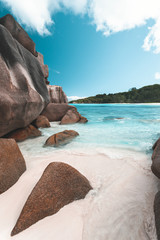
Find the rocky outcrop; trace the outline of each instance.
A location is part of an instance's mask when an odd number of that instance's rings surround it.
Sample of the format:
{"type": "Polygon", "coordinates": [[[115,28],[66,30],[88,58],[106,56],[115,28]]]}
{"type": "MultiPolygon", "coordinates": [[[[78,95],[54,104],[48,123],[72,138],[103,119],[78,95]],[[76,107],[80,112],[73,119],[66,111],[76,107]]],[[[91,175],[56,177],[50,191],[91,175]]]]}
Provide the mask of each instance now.
{"type": "Polygon", "coordinates": [[[37,118],[49,101],[49,96],[45,81],[44,75],[41,67],[37,57],[35,57],[34,44],[31,40],[27,34],[11,16],[7,15],[6,17],[0,19],[0,87],[1,85],[0,92],[0,136],[7,134],[7,133],[16,129],[25,127],[30,124],[33,120],[37,118]]]}
{"type": "Polygon", "coordinates": [[[61,121],[61,120],[65,114],[66,114],[69,109],[74,109],[72,108],[76,109],[75,108],[74,106],[71,106],[67,104],[59,104],[49,103],[46,108],[45,108],[41,114],[42,115],[47,117],[50,122],[57,121],[61,121]]]}
{"type": "Polygon", "coordinates": [[[32,124],[37,128],[49,128],[50,127],[50,123],[48,119],[46,119],[48,118],[42,115],[41,115],[39,116],[38,117],[35,121],[34,120],[32,124]]]}
{"type": "Polygon", "coordinates": [[[160,137],[155,143],[153,146],[152,162],[152,164],[151,169],[154,174],[159,178],[160,178],[160,137]]]}
{"type": "Polygon", "coordinates": [[[80,123],[85,123],[89,121],[84,117],[81,116],[79,112],[78,112],[76,108],[73,108],[67,111],[67,112],[62,119],[60,123],[60,124],[64,125],[62,124],[71,124],[79,122],[80,123]]]}
{"type": "Polygon", "coordinates": [[[37,128],[32,125],[30,125],[24,128],[15,130],[12,132],[11,132],[5,136],[3,137],[8,138],[12,138],[17,142],[23,141],[29,138],[33,138],[36,137],[41,136],[41,131],[37,129],[37,128]]]}
{"type": "Polygon", "coordinates": [[[66,94],[63,92],[62,87],[54,85],[53,86],[49,85],[48,88],[50,98],[50,102],[53,103],[68,103],[68,100],[66,94]]]}
{"type": "Polygon", "coordinates": [[[48,165],[44,172],[42,176],[32,191],[26,202],[24,207],[16,224],[11,234],[12,236],[24,230],[29,227],[33,224],[42,219],[46,217],[56,213],[64,206],[76,200],[85,198],[86,195],[92,188],[89,182],[82,174],[72,167],[67,164],[59,162],[53,162],[48,165]]]}
{"type": "Polygon", "coordinates": [[[38,55],[35,49],[35,43],[33,41],[25,31],[13,17],[12,15],[8,14],[7,15],[1,18],[0,19],[0,24],[4,26],[10,33],[14,39],[15,39],[25,48],[33,54],[33,55],[37,57],[38,55]]]}
{"type": "Polygon", "coordinates": [[[26,169],[26,167],[24,159],[15,140],[11,139],[2,139],[1,137],[0,142],[0,194],[4,192],[9,189],[12,185],[14,185],[22,174],[23,174],[26,169]]]}
{"type": "Polygon", "coordinates": [[[62,132],[60,132],[58,133],[53,135],[47,139],[45,145],[48,146],[52,146],[57,147],[65,144],[68,143],[74,138],[79,135],[78,132],[77,132],[73,130],[66,130],[62,132]]]}

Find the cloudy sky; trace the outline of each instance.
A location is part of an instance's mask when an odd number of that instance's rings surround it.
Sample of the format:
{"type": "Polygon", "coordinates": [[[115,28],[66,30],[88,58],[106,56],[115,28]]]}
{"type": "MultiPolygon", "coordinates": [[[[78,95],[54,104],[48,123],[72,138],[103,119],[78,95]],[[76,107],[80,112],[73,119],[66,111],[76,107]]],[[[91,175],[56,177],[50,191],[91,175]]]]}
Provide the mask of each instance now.
{"type": "Polygon", "coordinates": [[[44,55],[45,63],[49,65],[50,73],[49,79],[52,84],[61,85],[68,96],[89,96],[101,93],[105,93],[125,91],[133,87],[139,87],[160,82],[160,0],[154,0],[77,0],[29,0],[25,1],[19,0],[0,0],[0,17],[10,12],[15,17],[28,32],[31,37],[35,42],[38,50],[44,55]]]}

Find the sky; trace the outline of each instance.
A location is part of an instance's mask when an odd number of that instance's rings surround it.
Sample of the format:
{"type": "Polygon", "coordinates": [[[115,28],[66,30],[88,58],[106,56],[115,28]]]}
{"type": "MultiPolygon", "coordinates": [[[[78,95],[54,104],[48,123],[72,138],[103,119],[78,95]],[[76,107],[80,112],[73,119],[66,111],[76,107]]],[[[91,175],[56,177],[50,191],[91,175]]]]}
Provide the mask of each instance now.
{"type": "Polygon", "coordinates": [[[8,13],[12,14],[28,33],[36,44],[36,49],[44,55],[44,61],[49,67],[49,78],[50,84],[62,86],[67,96],[73,99],[90,96],[102,93],[114,93],[128,90],[133,87],[139,88],[143,86],[157,83],[160,84],[160,0],[133,0],[135,1],[126,0],[33,0],[24,1],[20,0],[0,0],[0,18],[8,13]]]}

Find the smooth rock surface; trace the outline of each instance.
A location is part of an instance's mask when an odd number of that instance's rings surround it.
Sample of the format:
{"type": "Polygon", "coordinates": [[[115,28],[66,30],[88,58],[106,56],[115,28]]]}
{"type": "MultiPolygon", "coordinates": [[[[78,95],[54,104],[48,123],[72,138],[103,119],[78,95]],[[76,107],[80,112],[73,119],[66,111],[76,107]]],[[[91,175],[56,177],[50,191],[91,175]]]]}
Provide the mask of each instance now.
{"type": "Polygon", "coordinates": [[[78,132],[77,132],[73,130],[65,130],[65,131],[57,133],[48,138],[45,143],[46,146],[52,146],[57,147],[65,144],[69,142],[74,138],[79,135],[78,132]]]}
{"type": "Polygon", "coordinates": [[[12,132],[11,132],[4,137],[8,138],[12,138],[17,142],[23,141],[29,138],[33,138],[36,137],[41,136],[41,131],[39,130],[35,127],[32,125],[30,125],[24,128],[15,130],[12,132]]]}
{"type": "Polygon", "coordinates": [[[85,198],[86,194],[92,189],[89,182],[82,174],[72,167],[67,164],[59,162],[53,162],[48,165],[44,172],[42,176],[32,191],[26,202],[24,206],[17,222],[11,234],[12,236],[24,230],[29,227],[33,224],[42,219],[48,216],[52,215],[56,213],[64,206],[76,200],[85,198]]]}
{"type": "Polygon", "coordinates": [[[11,139],[4,139],[0,138],[0,194],[4,192],[17,182],[21,175],[25,172],[26,168],[25,161],[23,157],[15,140],[11,139]]]}
{"type": "Polygon", "coordinates": [[[52,86],[53,85],[49,85],[48,88],[50,98],[50,102],[53,103],[68,103],[68,100],[66,95],[62,89],[62,87],[54,85],[52,86]]]}
{"type": "Polygon", "coordinates": [[[29,51],[25,48],[18,42],[13,37],[10,33],[4,26],[0,25],[0,87],[1,85],[0,92],[0,137],[15,129],[25,127],[38,117],[48,103],[49,101],[49,96],[44,77],[41,67],[37,58],[29,51]]]}
{"type": "Polygon", "coordinates": [[[152,164],[151,169],[154,174],[159,178],[160,178],[160,137],[155,143],[153,146],[152,162],[152,164]]]}
{"type": "Polygon", "coordinates": [[[65,114],[66,114],[69,109],[75,109],[75,107],[67,104],[61,104],[49,103],[46,108],[42,111],[41,115],[46,116],[50,122],[57,121],[61,121],[61,120],[65,114]]]}
{"type": "Polygon", "coordinates": [[[38,117],[35,121],[34,120],[32,124],[36,127],[39,128],[49,128],[51,126],[49,120],[47,119],[48,118],[42,115],[41,115],[39,116],[38,117]]]}
{"type": "Polygon", "coordinates": [[[49,75],[49,70],[48,65],[44,64],[43,54],[42,56],[42,54],[38,52],[38,60],[41,66],[45,79],[47,79],[49,75]]]}

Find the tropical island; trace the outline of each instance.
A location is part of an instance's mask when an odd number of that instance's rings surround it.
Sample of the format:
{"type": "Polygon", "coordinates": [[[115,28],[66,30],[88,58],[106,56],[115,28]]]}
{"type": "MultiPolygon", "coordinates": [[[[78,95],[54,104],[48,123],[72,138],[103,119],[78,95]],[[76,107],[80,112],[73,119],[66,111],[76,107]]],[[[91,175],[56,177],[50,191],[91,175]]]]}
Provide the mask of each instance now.
{"type": "Polygon", "coordinates": [[[70,103],[155,103],[160,102],[160,84],[155,84],[153,85],[145,86],[139,89],[133,88],[129,89],[129,91],[127,92],[122,92],[111,94],[98,94],[95,96],[88,97],[83,99],[73,100],[75,101],[70,101],[70,103]]]}

